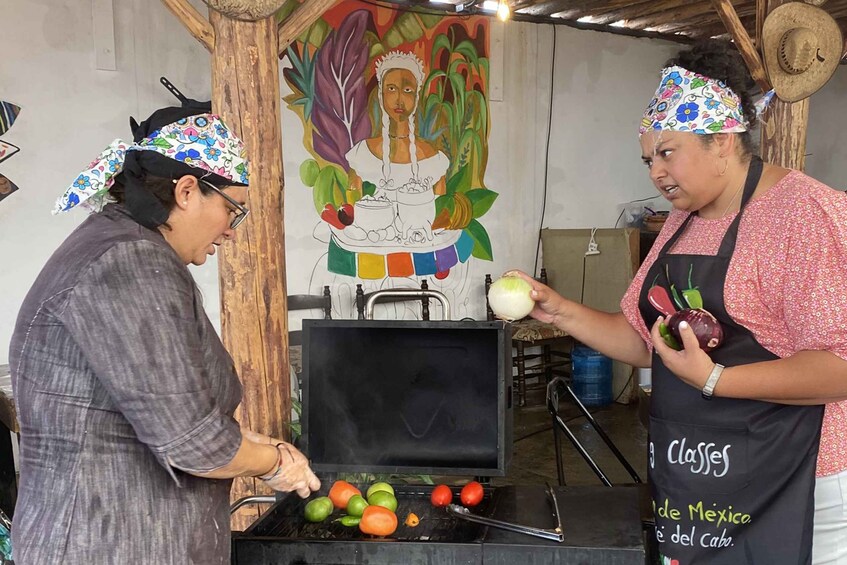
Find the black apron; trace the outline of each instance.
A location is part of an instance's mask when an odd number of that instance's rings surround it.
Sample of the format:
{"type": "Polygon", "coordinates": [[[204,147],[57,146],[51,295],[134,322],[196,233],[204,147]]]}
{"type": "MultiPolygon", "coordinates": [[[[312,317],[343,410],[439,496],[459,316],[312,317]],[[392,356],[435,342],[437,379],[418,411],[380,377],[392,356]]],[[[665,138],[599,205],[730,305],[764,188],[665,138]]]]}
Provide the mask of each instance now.
{"type": "MultiPolygon", "coordinates": [[[[662,565],[802,565],[811,563],[816,463],[824,406],[791,406],[752,400],[717,398],[705,401],[700,390],[683,382],[666,368],[654,352],[652,364],[652,390],[650,412],[649,472],[662,565]]],[[[647,300],[647,292],[654,284],[664,287],[672,297],[672,284],[683,303],[682,290],[698,287],[705,308],[721,322],[724,332],[724,343],[709,354],[713,361],[730,367],[779,358],[760,345],[751,333],[728,316],[724,302],[725,281],[743,212],[761,177],[762,161],[755,157],[749,168],[740,211],[725,234],[717,256],[668,254],[691,220],[691,214],[663,248],[648,273],[640,293],[639,310],[649,329],[660,314],[647,300]]]]}

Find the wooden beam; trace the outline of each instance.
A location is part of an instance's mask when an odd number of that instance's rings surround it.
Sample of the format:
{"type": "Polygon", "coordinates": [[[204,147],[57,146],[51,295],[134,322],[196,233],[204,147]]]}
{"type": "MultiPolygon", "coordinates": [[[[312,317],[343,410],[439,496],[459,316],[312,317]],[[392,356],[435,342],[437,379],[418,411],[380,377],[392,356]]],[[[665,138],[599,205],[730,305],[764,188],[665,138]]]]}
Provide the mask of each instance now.
{"type": "Polygon", "coordinates": [[[658,39],[681,44],[689,44],[693,43],[693,39],[687,36],[681,35],[664,34],[651,31],[647,31],[607,25],[602,25],[580,22],[559,17],[539,16],[531,16],[519,13],[513,13],[511,20],[536,23],[566,26],[581,30],[604,32],[622,36],[655,39],[658,39]]]}
{"type": "MultiPolygon", "coordinates": [[[[251,211],[250,218],[239,227],[235,242],[219,248],[219,271],[221,298],[221,337],[233,359],[243,387],[243,399],[236,416],[243,427],[277,438],[289,437],[287,424],[290,414],[290,396],[283,184],[283,162],[280,118],[278,26],[273,16],[258,21],[240,21],[229,18],[213,10],[209,16],[218,41],[212,58],[212,109],[221,115],[245,143],[251,166],[247,205],[251,211]]],[[[232,498],[269,491],[258,480],[241,478],[233,482],[232,498]]],[[[254,507],[238,513],[233,519],[233,529],[242,529],[257,517],[259,509],[254,507]]]]}
{"type": "Polygon", "coordinates": [[[213,28],[209,21],[205,18],[186,0],[161,0],[164,4],[177,18],[184,26],[209,52],[213,52],[215,47],[215,33],[213,28]]]}
{"type": "Polygon", "coordinates": [[[550,15],[565,11],[569,12],[572,11],[570,5],[564,0],[549,0],[545,1],[537,2],[525,8],[521,9],[521,13],[533,16],[550,16],[550,15]]]}
{"type": "Polygon", "coordinates": [[[762,33],[763,25],[767,12],[767,0],[756,0],[756,13],[755,44],[757,48],[761,52],[762,33]]]}
{"type": "MultiPolygon", "coordinates": [[[[711,13],[704,14],[701,16],[690,20],[658,25],[655,29],[663,33],[694,32],[695,35],[702,38],[727,35],[727,40],[732,40],[731,35],[717,13],[712,9],[711,13]]],[[[755,21],[755,15],[748,8],[741,11],[736,11],[744,28],[749,34],[754,31],[755,21]]]]}
{"type": "MultiPolygon", "coordinates": [[[[631,19],[627,23],[628,26],[636,28],[648,28],[657,29],[661,26],[666,25],[671,25],[680,23],[703,24],[705,19],[703,16],[714,16],[714,9],[710,0],[695,3],[687,2],[676,8],[657,13],[631,19]]],[[[745,15],[753,8],[738,6],[735,12],[740,16],[745,15]]]]}
{"type": "MultiPolygon", "coordinates": [[[[793,103],[784,102],[775,96],[771,102],[763,120],[761,131],[761,148],[762,158],[767,162],[784,167],[803,171],[805,164],[805,156],[809,109],[809,98],[793,103]]],[[[789,0],[768,0],[767,5],[768,13],[789,0]]]]}
{"type": "MultiPolygon", "coordinates": [[[[622,20],[627,21],[628,25],[632,24],[632,20],[644,18],[657,17],[670,11],[694,4],[699,4],[703,2],[692,3],[690,0],[677,0],[663,1],[658,1],[646,3],[633,3],[632,5],[616,10],[607,10],[602,13],[592,14],[593,21],[597,23],[610,23],[622,20]]],[[[709,0],[704,0],[707,4],[709,0]]],[[[634,25],[631,27],[638,27],[634,25]]]]}
{"type": "Polygon", "coordinates": [[[307,29],[330,8],[336,4],[337,0],[310,0],[302,4],[282,22],[279,25],[278,31],[279,57],[283,54],[288,47],[301,33],[307,29]]]}
{"type": "Polygon", "coordinates": [[[761,59],[747,31],[744,27],[730,0],[711,0],[722,21],[730,33],[750,72],[752,77],[762,90],[763,93],[769,91],[771,87],[761,59]]]}
{"type": "Polygon", "coordinates": [[[582,17],[589,16],[596,19],[597,23],[607,23],[617,21],[622,18],[612,19],[609,15],[621,10],[637,8],[648,9],[658,2],[660,4],[668,0],[639,0],[624,2],[612,0],[608,2],[599,2],[589,0],[581,3],[568,2],[567,9],[560,12],[560,16],[576,19],[582,17]]]}

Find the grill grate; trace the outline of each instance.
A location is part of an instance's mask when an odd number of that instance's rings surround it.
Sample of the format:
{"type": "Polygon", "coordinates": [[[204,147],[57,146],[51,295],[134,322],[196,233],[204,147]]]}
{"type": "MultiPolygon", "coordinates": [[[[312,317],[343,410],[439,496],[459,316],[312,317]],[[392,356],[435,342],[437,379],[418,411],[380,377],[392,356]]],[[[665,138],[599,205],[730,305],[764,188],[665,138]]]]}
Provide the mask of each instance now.
{"type": "MultiPolygon", "coordinates": [[[[444,508],[436,508],[431,505],[430,498],[431,487],[400,486],[394,488],[398,502],[397,515],[399,524],[397,531],[389,538],[401,541],[411,541],[457,543],[470,543],[481,542],[485,534],[485,526],[461,520],[449,515],[444,508]],[[421,520],[417,527],[405,526],[404,521],[410,512],[414,512],[421,520]]],[[[336,510],[331,517],[321,523],[308,523],[303,516],[306,501],[291,494],[282,500],[248,532],[251,536],[264,536],[292,540],[344,540],[351,541],[371,538],[356,527],[347,527],[332,521],[344,513],[336,510]]],[[[489,516],[490,496],[487,492],[482,503],[473,510],[476,514],[489,516]]],[[[454,500],[458,500],[457,489],[454,500]]],[[[326,495],[322,488],[320,495],[326,495]]]]}

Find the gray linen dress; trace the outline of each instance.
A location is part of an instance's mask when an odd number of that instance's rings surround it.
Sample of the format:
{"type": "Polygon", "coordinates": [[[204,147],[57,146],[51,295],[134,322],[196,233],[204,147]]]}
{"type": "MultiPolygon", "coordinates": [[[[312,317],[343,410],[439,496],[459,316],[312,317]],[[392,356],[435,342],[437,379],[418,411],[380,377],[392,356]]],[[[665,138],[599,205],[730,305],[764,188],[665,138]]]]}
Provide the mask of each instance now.
{"type": "Polygon", "coordinates": [[[21,431],[21,479],[13,527],[14,556],[17,564],[228,564],[230,543],[228,504],[231,481],[198,478],[183,471],[208,471],[229,463],[240,446],[240,430],[232,415],[241,397],[241,386],[230,359],[204,312],[199,292],[186,266],[160,234],[140,226],[119,205],[109,205],[101,213],[90,216],[57,250],[41,272],[22,305],[11,343],[10,366],[21,431]]]}

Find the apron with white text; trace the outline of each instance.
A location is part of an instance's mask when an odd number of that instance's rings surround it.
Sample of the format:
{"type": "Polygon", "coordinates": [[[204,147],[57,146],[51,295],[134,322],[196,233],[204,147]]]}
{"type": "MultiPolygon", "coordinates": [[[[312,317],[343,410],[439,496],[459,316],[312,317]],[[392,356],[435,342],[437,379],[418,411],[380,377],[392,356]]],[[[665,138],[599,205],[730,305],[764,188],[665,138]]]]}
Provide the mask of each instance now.
{"type": "MultiPolygon", "coordinates": [[[[752,400],[721,398],[703,399],[700,390],[689,385],[670,372],[654,352],[652,367],[652,390],[650,412],[649,472],[662,565],[808,565],[811,561],[815,473],[824,406],[791,406],[752,400]]],[[[690,215],[663,248],[648,273],[640,294],[639,309],[649,329],[660,313],[646,300],[650,287],[660,285],[685,308],[685,290],[698,289],[705,307],[723,325],[724,342],[709,354],[713,361],[729,367],[778,359],[758,343],[750,331],[736,323],[728,314],[724,303],[725,280],[743,213],[761,176],[762,161],[755,157],[750,166],[740,212],[727,231],[716,256],[669,254],[688,224],[690,215]]]]}

